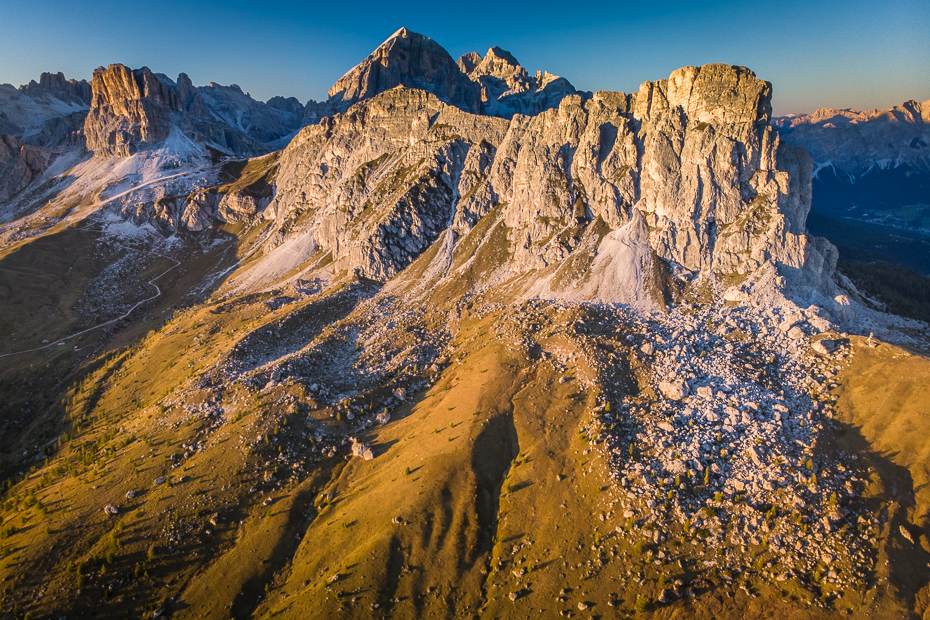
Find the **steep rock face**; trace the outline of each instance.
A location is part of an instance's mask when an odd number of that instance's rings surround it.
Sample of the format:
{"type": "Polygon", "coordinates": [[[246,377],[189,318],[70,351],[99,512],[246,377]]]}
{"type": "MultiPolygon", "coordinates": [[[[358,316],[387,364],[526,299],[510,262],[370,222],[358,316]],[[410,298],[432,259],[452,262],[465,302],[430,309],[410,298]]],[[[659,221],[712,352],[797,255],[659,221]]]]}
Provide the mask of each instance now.
{"type": "Polygon", "coordinates": [[[274,149],[275,142],[293,133],[305,123],[302,107],[296,113],[264,104],[253,99],[236,85],[223,86],[212,83],[203,87],[195,87],[188,76],[182,73],[176,82],[161,74],[155,74],[145,67],[135,71],[118,64],[99,69],[94,72],[92,108],[84,125],[88,148],[102,156],[126,156],[145,146],[162,143],[176,131],[191,140],[229,154],[254,157],[274,149]]]}
{"type": "MultiPolygon", "coordinates": [[[[263,261],[282,260],[275,247],[302,245],[309,253],[330,251],[338,267],[381,280],[393,276],[449,228],[453,234],[444,243],[467,236],[485,218],[492,218],[506,234],[507,271],[513,276],[537,272],[546,284],[530,287],[536,294],[630,302],[641,300],[651,274],[669,267],[681,278],[777,271],[784,283],[829,290],[836,252],[828,243],[807,237],[805,223],[810,204],[811,160],[803,150],[782,143],[770,123],[771,86],[743,67],[709,65],[679,69],[666,80],[644,83],[636,94],[600,92],[585,100],[577,94],[564,97],[558,106],[532,117],[517,115],[510,121],[465,114],[420,91],[395,89],[352,107],[349,112],[302,131],[282,155],[277,195],[266,215],[275,218],[278,232],[263,261]]],[[[509,71],[509,60],[496,52],[488,73],[509,71]]]]}
{"type": "Polygon", "coordinates": [[[458,62],[459,68],[473,81],[481,87],[482,113],[509,118],[516,114],[534,115],[557,106],[563,98],[577,92],[571,84],[563,78],[539,71],[535,76],[530,76],[510,53],[496,46],[489,49],[484,58],[474,52],[462,56],[458,62]]]}
{"type": "Polygon", "coordinates": [[[809,115],[799,115],[776,118],[773,123],[787,142],[804,147],[818,164],[831,165],[853,175],[859,175],[874,167],[885,168],[907,165],[924,172],[930,172],[930,100],[920,103],[911,100],[887,110],[860,111],[849,109],[842,110],[823,108],[809,115]]]}
{"type": "Polygon", "coordinates": [[[93,93],[91,108],[85,123],[85,132],[88,148],[99,155],[129,156],[136,151],[140,144],[161,142],[168,138],[175,123],[175,113],[183,110],[180,98],[176,92],[166,87],[147,67],[134,71],[121,64],[111,64],[105,69],[101,67],[95,70],[92,83],[93,93]]]}
{"type": "Polygon", "coordinates": [[[308,246],[330,252],[342,267],[368,277],[383,279],[393,276],[433,242],[440,232],[451,224],[458,187],[467,161],[478,159],[471,151],[489,150],[502,138],[507,126],[506,121],[464,113],[423,91],[398,88],[352,107],[346,114],[324,119],[317,125],[304,128],[282,154],[277,183],[277,196],[266,214],[275,218],[279,233],[274,243],[279,245],[293,235],[302,238],[308,246]]]}
{"type": "Polygon", "coordinates": [[[24,189],[49,166],[51,159],[48,150],[41,147],[26,145],[12,135],[0,134],[0,203],[4,202],[24,189]]]}
{"type": "Polygon", "coordinates": [[[267,106],[298,116],[303,116],[305,113],[305,107],[296,97],[289,97],[287,98],[279,96],[270,98],[266,103],[267,106]]]}
{"type": "Polygon", "coordinates": [[[458,66],[445,49],[428,37],[401,28],[358,65],[338,80],[329,91],[330,103],[340,110],[345,110],[354,103],[367,99],[398,86],[421,89],[433,94],[441,100],[462,109],[475,113],[480,111],[480,99],[477,87],[459,70],[458,66]]]}

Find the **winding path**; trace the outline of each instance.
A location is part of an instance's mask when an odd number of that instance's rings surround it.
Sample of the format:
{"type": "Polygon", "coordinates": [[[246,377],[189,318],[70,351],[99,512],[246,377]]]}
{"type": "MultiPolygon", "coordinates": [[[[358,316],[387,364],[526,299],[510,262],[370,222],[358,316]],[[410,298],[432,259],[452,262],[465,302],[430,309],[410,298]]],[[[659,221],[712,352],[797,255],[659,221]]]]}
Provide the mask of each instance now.
{"type": "MultiPolygon", "coordinates": [[[[149,180],[120,193],[98,201],[86,208],[69,214],[63,218],[62,223],[66,224],[70,220],[86,218],[90,213],[96,212],[99,208],[116,199],[123,197],[147,186],[180,177],[198,174],[204,174],[216,171],[222,166],[222,162],[197,170],[190,170],[149,180]]],[[[117,322],[127,317],[139,306],[157,298],[161,295],[161,290],[154,282],[159,279],[180,265],[179,261],[164,255],[153,252],[151,254],[176,262],[172,267],[147,282],[156,289],[156,294],[137,303],[124,314],[116,318],[76,333],[57,339],[49,344],[44,346],[26,350],[4,354],[0,354],[0,358],[8,357],[42,350],[56,346],[70,339],[117,322]]],[[[38,217],[40,212],[39,211],[26,217],[38,217]]],[[[23,222],[22,218],[15,222],[23,222]]]]}
{"type": "MultiPolygon", "coordinates": [[[[117,322],[127,317],[137,308],[142,305],[159,297],[163,293],[155,281],[161,278],[174,269],[181,265],[180,261],[159,253],[152,252],[151,254],[167,259],[176,264],[147,282],[156,289],[156,294],[138,302],[124,314],[118,317],[95,326],[55,340],[55,341],[41,347],[5,354],[0,354],[0,358],[23,354],[43,350],[52,347],[61,345],[68,340],[117,322]]],[[[128,250],[125,246],[119,245],[128,250]]]]}

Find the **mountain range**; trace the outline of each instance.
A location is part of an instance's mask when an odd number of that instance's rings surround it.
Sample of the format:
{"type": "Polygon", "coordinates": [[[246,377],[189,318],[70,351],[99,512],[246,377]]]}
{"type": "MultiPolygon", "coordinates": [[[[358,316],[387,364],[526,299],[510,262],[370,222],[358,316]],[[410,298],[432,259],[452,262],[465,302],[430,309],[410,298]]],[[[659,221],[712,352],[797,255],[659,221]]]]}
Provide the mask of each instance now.
{"type": "Polygon", "coordinates": [[[529,72],[498,46],[454,60],[436,41],[402,28],[332,86],[327,101],[255,100],[235,85],[194,87],[190,80],[114,64],[97,69],[90,84],[47,74],[26,87],[0,87],[0,492],[0,613],[15,617],[735,617],[922,617],[930,600],[930,495],[926,422],[928,324],[880,311],[883,305],[836,268],[842,252],[807,227],[827,170],[855,188],[876,171],[925,172],[925,104],[908,103],[887,114],[838,111],[772,119],[772,85],[746,67],[723,64],[683,67],[630,93],[577,91],[565,78],[529,72]]]}

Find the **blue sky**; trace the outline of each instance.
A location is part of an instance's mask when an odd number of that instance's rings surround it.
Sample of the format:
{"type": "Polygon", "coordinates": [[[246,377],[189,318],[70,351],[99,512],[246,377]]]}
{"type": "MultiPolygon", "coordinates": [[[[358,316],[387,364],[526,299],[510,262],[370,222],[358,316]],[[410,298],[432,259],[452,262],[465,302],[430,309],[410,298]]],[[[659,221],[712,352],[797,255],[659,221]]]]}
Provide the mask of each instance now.
{"type": "Polygon", "coordinates": [[[900,0],[894,2],[828,1],[771,3],[735,1],[700,2],[617,2],[601,5],[578,2],[455,3],[443,0],[400,4],[388,2],[207,2],[167,0],[160,2],[89,0],[78,2],[0,0],[0,81],[20,85],[46,71],[63,71],[66,76],[90,79],[94,67],[119,61],[134,68],[144,65],[173,77],[185,71],[195,83],[236,83],[260,100],[276,95],[323,99],[330,85],[402,25],[435,39],[455,58],[469,51],[485,52],[493,44],[510,51],[529,71],[544,70],[566,77],[579,89],[634,91],[642,81],[664,78],[677,67],[715,62],[745,65],[773,84],[775,114],[812,111],[818,107],[886,108],[908,99],[930,100],[930,1],[900,0]]]}

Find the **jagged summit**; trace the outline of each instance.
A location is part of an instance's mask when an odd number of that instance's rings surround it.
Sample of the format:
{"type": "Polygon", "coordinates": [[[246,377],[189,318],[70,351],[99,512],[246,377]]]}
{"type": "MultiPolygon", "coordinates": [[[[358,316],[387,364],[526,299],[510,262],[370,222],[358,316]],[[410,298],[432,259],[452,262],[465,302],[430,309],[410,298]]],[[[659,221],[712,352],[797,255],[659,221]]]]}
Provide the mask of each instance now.
{"type": "Polygon", "coordinates": [[[480,98],[476,88],[461,72],[453,59],[443,47],[426,36],[401,28],[390,37],[364,60],[338,80],[329,91],[330,103],[342,111],[358,101],[367,99],[398,86],[421,89],[431,93],[447,103],[474,113],[480,112],[480,98]]]}
{"type": "Polygon", "coordinates": [[[175,130],[197,143],[222,153],[253,157],[271,151],[275,142],[299,129],[304,123],[303,109],[293,112],[254,100],[237,85],[224,86],[213,83],[203,87],[195,87],[187,75],[181,72],[176,82],[145,67],[133,71],[122,64],[111,64],[106,68],[100,67],[94,72],[91,108],[84,126],[88,148],[100,155],[130,155],[140,148],[163,143],[175,130]]]}
{"type": "Polygon", "coordinates": [[[68,79],[60,73],[42,73],[38,82],[34,80],[17,88],[9,84],[0,84],[0,134],[7,134],[30,146],[50,147],[81,144],[82,138],[73,134],[80,129],[89,106],[92,94],[91,86],[83,80],[68,79]]]}
{"type": "Polygon", "coordinates": [[[534,115],[557,106],[563,98],[577,92],[567,80],[542,71],[531,77],[512,54],[496,46],[489,49],[484,57],[475,52],[464,55],[455,62],[444,48],[428,37],[401,28],[362,62],[338,80],[329,92],[329,106],[336,111],[345,111],[353,104],[370,98],[398,86],[423,90],[434,95],[444,102],[468,112],[508,118],[516,114],[534,115]]]}
{"type": "Polygon", "coordinates": [[[29,84],[20,86],[19,90],[23,93],[33,97],[43,95],[49,95],[62,101],[80,104],[85,106],[89,105],[92,94],[91,85],[85,80],[67,79],[62,72],[53,73],[43,72],[40,76],[39,81],[31,80],[29,84]]]}
{"type": "Polygon", "coordinates": [[[458,60],[458,66],[474,82],[480,86],[482,99],[482,108],[485,113],[494,116],[511,117],[515,114],[536,115],[543,111],[557,106],[563,98],[577,92],[566,79],[543,72],[539,72],[534,76],[530,76],[527,71],[510,52],[495,46],[490,48],[484,57],[475,52],[464,55],[458,60]]]}
{"type": "MultiPolygon", "coordinates": [[[[479,234],[472,244],[492,239],[501,253],[494,268],[468,277],[477,291],[495,281],[519,277],[521,294],[544,298],[625,303],[649,308],[661,300],[663,269],[682,282],[729,277],[742,284],[726,294],[733,300],[744,300],[761,291],[788,286],[819,297],[824,305],[833,306],[836,251],[829,243],[807,236],[805,223],[810,204],[811,162],[804,151],[782,143],[769,123],[772,86],[744,67],[710,65],[678,69],[665,80],[644,83],[637,94],[598,92],[588,98],[575,94],[562,97],[557,106],[534,116],[515,116],[511,121],[467,114],[420,90],[394,89],[359,103],[346,114],[302,131],[282,154],[276,196],[265,216],[275,218],[277,231],[245,286],[256,286],[271,273],[298,272],[304,256],[295,247],[330,254],[335,269],[383,281],[398,276],[428,248],[439,242],[454,266],[458,248],[475,246],[456,240],[479,234]]],[[[495,67],[502,56],[494,52],[475,66],[495,67]]],[[[485,89],[504,80],[485,73],[485,89]]],[[[521,85],[518,71],[510,90],[521,85]]]]}
{"type": "Polygon", "coordinates": [[[482,64],[490,66],[482,72],[491,74],[494,69],[503,69],[506,73],[521,72],[526,72],[517,60],[511,53],[504,50],[496,46],[492,46],[488,51],[483,59],[482,64]]]}

